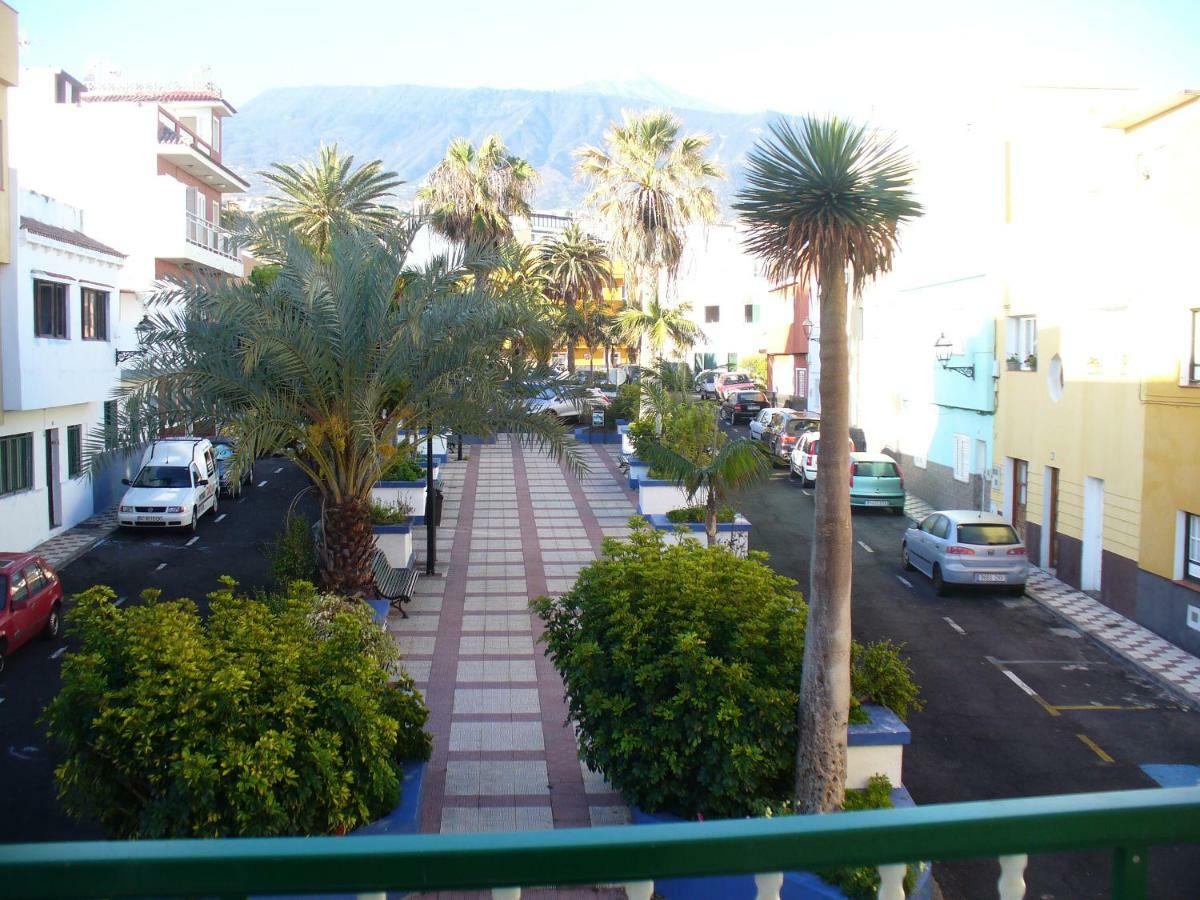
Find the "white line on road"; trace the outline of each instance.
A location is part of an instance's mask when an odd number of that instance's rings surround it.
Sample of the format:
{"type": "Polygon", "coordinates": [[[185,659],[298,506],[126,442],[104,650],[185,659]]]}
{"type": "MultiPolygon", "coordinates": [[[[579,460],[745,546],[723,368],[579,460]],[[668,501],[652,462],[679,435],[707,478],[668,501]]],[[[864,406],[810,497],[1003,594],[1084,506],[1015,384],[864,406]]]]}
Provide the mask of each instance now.
{"type": "Polygon", "coordinates": [[[214,523],[218,523],[222,521],[226,516],[228,514],[220,514],[214,521],[214,523]]]}
{"type": "Polygon", "coordinates": [[[53,652],[50,656],[51,659],[56,659],[66,652],[67,646],[62,646],[53,652]]]}
{"type": "Polygon", "coordinates": [[[186,542],[185,546],[192,546],[199,539],[198,535],[192,537],[186,542]]]}
{"type": "Polygon", "coordinates": [[[161,563],[156,567],[155,571],[160,571],[166,567],[168,563],[164,562],[162,563],[161,563]]]}
{"type": "Polygon", "coordinates": [[[283,470],[282,466],[274,471],[274,474],[280,474],[283,470]]]}
{"type": "Polygon", "coordinates": [[[115,605],[119,607],[123,605],[128,599],[127,595],[116,598],[115,605]]]}
{"type": "Polygon", "coordinates": [[[902,584],[911,589],[913,587],[912,583],[902,576],[897,575],[896,577],[902,584]]]}
{"type": "Polygon", "coordinates": [[[269,482],[266,480],[262,480],[264,481],[259,482],[257,486],[260,488],[265,486],[269,482]]]}
{"type": "Polygon", "coordinates": [[[1035,691],[1022,680],[1014,673],[1007,669],[1002,669],[1003,674],[1007,677],[1029,696],[1034,697],[1038,696],[1035,691]]]}
{"type": "Polygon", "coordinates": [[[806,496],[812,496],[812,492],[811,491],[806,489],[802,489],[802,493],[806,496]]]}
{"type": "Polygon", "coordinates": [[[861,540],[856,542],[867,552],[870,553],[874,553],[873,549],[861,540]]]}
{"type": "Polygon", "coordinates": [[[943,618],[950,626],[953,629],[960,635],[966,635],[966,631],[951,618],[947,616],[943,618]]]}

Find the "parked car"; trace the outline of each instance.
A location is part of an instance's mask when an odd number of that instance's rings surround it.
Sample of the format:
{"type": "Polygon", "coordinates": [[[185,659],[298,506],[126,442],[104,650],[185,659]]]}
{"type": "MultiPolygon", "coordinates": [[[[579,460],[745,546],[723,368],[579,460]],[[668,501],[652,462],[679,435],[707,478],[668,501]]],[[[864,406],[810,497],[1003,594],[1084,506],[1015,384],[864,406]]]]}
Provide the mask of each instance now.
{"type": "Polygon", "coordinates": [[[715,383],[715,398],[719,401],[723,401],[727,392],[742,390],[755,389],[754,379],[749,374],[742,372],[728,372],[718,376],[715,383]]]}
{"type": "Polygon", "coordinates": [[[702,400],[715,392],[715,381],[718,375],[722,374],[726,370],[716,369],[708,369],[700,372],[694,377],[694,387],[699,394],[702,400]]]}
{"type": "Polygon", "coordinates": [[[62,587],[57,575],[44,559],[32,553],[0,553],[0,672],[4,670],[6,657],[38,635],[51,639],[56,638],[61,630],[62,587]]]}
{"type": "Polygon", "coordinates": [[[215,436],[209,439],[213,446],[219,478],[219,488],[226,496],[233,497],[240,495],[242,487],[253,484],[254,474],[254,465],[252,461],[243,472],[240,478],[235,480],[232,477],[232,461],[236,451],[236,443],[234,439],[226,436],[215,436]]]}
{"type": "Polygon", "coordinates": [[[792,411],[782,419],[778,425],[772,428],[767,438],[768,445],[775,463],[788,464],[792,451],[799,442],[802,436],[819,428],[820,424],[819,418],[807,413],[792,411]]]}
{"type": "Polygon", "coordinates": [[[1028,563],[1025,546],[1011,525],[996,514],[967,510],[935,511],[906,531],[901,546],[902,563],[906,570],[916,569],[931,577],[936,594],[943,595],[950,584],[996,586],[1018,596],[1023,593],[1028,575],[1028,563]]]}
{"type": "MultiPolygon", "coordinates": [[[[800,477],[806,486],[814,484],[817,476],[821,443],[820,433],[816,431],[808,431],[803,433],[793,447],[788,456],[790,475],[800,477]]],[[[848,438],[848,448],[851,454],[855,453],[853,440],[848,438]]]]}
{"type": "Polygon", "coordinates": [[[896,461],[887,455],[852,452],[850,458],[850,507],[875,507],[888,508],[896,515],[903,515],[905,506],[905,495],[903,474],[896,461]]]}
{"type": "Polygon", "coordinates": [[[751,419],[748,426],[751,440],[762,440],[762,435],[774,417],[780,418],[792,411],[786,408],[774,407],[767,407],[760,411],[757,416],[751,419]]]}
{"type": "Polygon", "coordinates": [[[216,513],[219,505],[218,477],[213,446],[207,438],[174,438],[151,442],[144,454],[141,468],[135,478],[121,480],[130,487],[118,506],[118,524],[123,527],[178,527],[198,529],[198,519],[208,511],[216,513]]]}
{"type": "Polygon", "coordinates": [[[757,390],[748,391],[733,391],[727,392],[719,410],[719,417],[729,424],[736,425],[740,421],[748,421],[756,417],[768,402],[765,394],[757,390]]]}
{"type": "Polygon", "coordinates": [[[527,408],[532,412],[546,412],[563,420],[578,421],[585,415],[591,406],[607,406],[610,402],[609,398],[603,394],[599,388],[589,388],[569,393],[547,386],[541,390],[533,397],[525,401],[527,408]]]}

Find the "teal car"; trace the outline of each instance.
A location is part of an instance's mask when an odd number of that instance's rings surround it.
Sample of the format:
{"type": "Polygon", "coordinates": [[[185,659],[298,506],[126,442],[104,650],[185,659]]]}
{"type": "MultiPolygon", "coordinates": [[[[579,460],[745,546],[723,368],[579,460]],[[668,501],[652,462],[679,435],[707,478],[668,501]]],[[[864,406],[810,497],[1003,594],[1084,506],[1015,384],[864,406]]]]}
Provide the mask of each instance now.
{"type": "Polygon", "coordinates": [[[903,515],[906,497],[904,487],[903,474],[895,460],[886,455],[855,452],[850,454],[850,506],[868,508],[874,507],[890,509],[896,515],[903,515]]]}

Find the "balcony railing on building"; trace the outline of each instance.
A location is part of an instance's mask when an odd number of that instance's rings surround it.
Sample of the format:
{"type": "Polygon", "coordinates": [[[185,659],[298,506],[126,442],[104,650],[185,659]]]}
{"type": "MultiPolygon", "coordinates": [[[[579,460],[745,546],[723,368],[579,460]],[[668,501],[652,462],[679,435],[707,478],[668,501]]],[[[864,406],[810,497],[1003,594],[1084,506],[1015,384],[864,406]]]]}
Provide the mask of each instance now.
{"type": "Polygon", "coordinates": [[[190,147],[215,162],[220,162],[221,156],[219,151],[176,118],[164,109],[160,108],[158,112],[158,143],[165,143],[179,144],[190,147]]]}
{"type": "Polygon", "coordinates": [[[189,211],[187,215],[186,238],[189,243],[203,247],[232,260],[239,260],[239,255],[236,245],[230,232],[189,211]]]}
{"type": "Polygon", "coordinates": [[[235,896],[339,893],[380,900],[390,891],[491,890],[494,898],[518,900],[523,886],[621,885],[631,899],[650,900],[658,880],[737,874],[753,876],[758,900],[777,900],[787,871],[878,865],[881,878],[880,899],[903,900],[906,861],[994,857],[1001,867],[995,893],[1003,900],[1018,900],[1025,895],[1025,871],[1029,854],[1105,850],[1111,852],[1111,897],[1146,898],[1150,850],[1157,845],[1200,845],[1200,788],[1175,788],[977,802],[837,814],[491,834],[51,843],[0,846],[0,896],[39,898],[155,896],[235,896]]]}

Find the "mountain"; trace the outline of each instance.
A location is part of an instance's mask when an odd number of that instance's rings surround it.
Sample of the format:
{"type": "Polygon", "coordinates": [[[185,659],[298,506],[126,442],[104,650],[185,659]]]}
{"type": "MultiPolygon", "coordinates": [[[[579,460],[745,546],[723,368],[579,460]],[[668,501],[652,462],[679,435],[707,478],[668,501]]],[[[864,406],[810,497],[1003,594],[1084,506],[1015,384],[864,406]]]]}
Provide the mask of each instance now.
{"type": "MultiPolygon", "coordinates": [[[[287,162],[313,155],[320,142],[335,143],[361,161],[378,158],[408,181],[409,194],[442,157],[450,140],[463,135],[477,142],[490,133],[500,134],[512,152],[530,160],[540,175],[536,206],[544,210],[577,206],[585,187],[574,179],[572,151],[581,145],[601,142],[605,128],[626,109],[641,110],[649,105],[645,99],[588,91],[533,91],[483,88],[459,89],[406,85],[382,87],[324,86],[276,88],[266,91],[244,104],[224,135],[224,159],[252,182],[255,195],[267,192],[257,173],[277,161],[287,162]]],[[[702,131],[712,135],[711,154],[732,176],[719,189],[725,203],[737,188],[746,152],[763,132],[771,113],[744,114],[688,108],[674,108],[688,131],[702,131]]]]}

